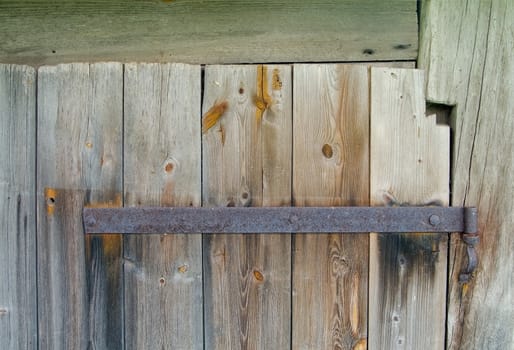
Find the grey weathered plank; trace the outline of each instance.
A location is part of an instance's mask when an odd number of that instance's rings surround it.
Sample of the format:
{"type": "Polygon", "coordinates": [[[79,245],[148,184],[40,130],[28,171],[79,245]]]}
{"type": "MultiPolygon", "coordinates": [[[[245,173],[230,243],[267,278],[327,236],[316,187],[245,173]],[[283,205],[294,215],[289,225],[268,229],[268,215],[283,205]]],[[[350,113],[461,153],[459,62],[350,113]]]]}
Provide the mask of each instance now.
{"type": "MultiPolygon", "coordinates": [[[[295,206],[348,206],[369,205],[369,77],[367,65],[294,65],[294,123],[293,198],[295,206]]],[[[366,349],[367,332],[368,235],[302,234],[294,236],[293,263],[293,319],[292,348],[297,349],[366,349]]]]}
{"type": "Polygon", "coordinates": [[[105,237],[91,237],[84,241],[81,212],[84,205],[99,205],[120,206],[121,202],[122,176],[122,65],[115,63],[102,64],[74,64],[40,68],[38,72],[38,95],[37,194],[38,302],[39,349],[110,349],[122,347],[122,321],[121,240],[119,236],[105,237]]]}
{"type": "Polygon", "coordinates": [[[417,58],[417,23],[416,0],[361,0],[331,0],[327,1],[269,0],[206,1],[188,0],[139,1],[135,0],[32,1],[2,0],[0,6],[0,62],[47,64],[82,61],[114,60],[119,61],[168,61],[196,63],[224,63],[275,62],[401,60],[417,58]]]}
{"type": "MultiPolygon", "coordinates": [[[[205,74],[204,118],[212,117],[210,106],[225,102],[227,107],[224,113],[203,136],[203,192],[204,206],[272,206],[289,205],[291,198],[291,167],[292,91],[290,66],[207,66],[205,74]]],[[[207,235],[204,240],[205,342],[208,349],[287,349],[290,345],[290,323],[291,243],[290,234],[260,235],[207,235]]]]}
{"type": "Polygon", "coordinates": [[[452,349],[514,349],[514,292],[513,267],[514,236],[512,230],[514,223],[514,87],[513,33],[514,2],[507,0],[460,1],[452,2],[439,0],[423,2],[421,16],[421,35],[422,43],[419,59],[420,67],[427,69],[427,99],[454,105],[452,125],[455,137],[453,157],[452,205],[478,206],[481,237],[478,252],[480,263],[474,278],[470,282],[458,283],[459,274],[467,267],[466,249],[458,234],[452,236],[450,256],[449,296],[447,334],[447,348],[452,349]]]}
{"type": "Polygon", "coordinates": [[[35,112],[36,80],[35,68],[23,66],[0,65],[0,348],[8,350],[37,348],[36,282],[35,171],[36,152],[35,143],[36,130],[35,126],[36,120],[35,112]]]}
{"type": "MultiPolygon", "coordinates": [[[[200,67],[180,64],[126,64],[125,71],[124,104],[125,108],[124,153],[124,197],[126,206],[150,205],[165,206],[199,206],[201,202],[201,146],[200,123],[201,77],[200,67]]],[[[202,290],[202,264],[201,235],[172,235],[151,236],[132,236],[125,239],[124,265],[125,269],[125,336],[127,349],[203,349],[202,290]]]]}
{"type": "MultiPolygon", "coordinates": [[[[436,125],[436,115],[425,116],[424,73],[418,70],[379,68],[372,68],[371,75],[370,204],[378,206],[429,205],[449,205],[449,130],[448,126],[436,125]]],[[[375,234],[370,238],[369,325],[369,347],[373,349],[440,349],[444,348],[447,257],[447,235],[432,234],[400,235],[395,236],[375,234]]]]}

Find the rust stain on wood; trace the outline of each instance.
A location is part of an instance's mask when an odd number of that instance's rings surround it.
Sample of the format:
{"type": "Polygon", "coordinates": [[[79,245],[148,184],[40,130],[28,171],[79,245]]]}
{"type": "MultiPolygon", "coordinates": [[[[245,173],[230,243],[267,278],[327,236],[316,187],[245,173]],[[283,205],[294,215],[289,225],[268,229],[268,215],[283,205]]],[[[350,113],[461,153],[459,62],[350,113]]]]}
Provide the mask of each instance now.
{"type": "Polygon", "coordinates": [[[257,93],[254,99],[254,102],[257,108],[256,109],[255,114],[256,122],[259,123],[262,119],[263,114],[267,106],[263,96],[263,92],[262,88],[265,80],[264,77],[264,70],[262,65],[258,65],[260,66],[257,66],[257,86],[256,91],[257,93]]]}
{"type": "Polygon", "coordinates": [[[277,90],[281,90],[282,88],[282,82],[280,77],[280,73],[279,69],[274,68],[272,75],[272,90],[276,91],[277,90]]]}
{"type": "Polygon", "coordinates": [[[223,101],[214,104],[204,115],[202,121],[202,133],[205,134],[208,130],[214,126],[223,115],[228,107],[228,101],[223,101]]]}
{"type": "MultiPolygon", "coordinates": [[[[256,122],[259,123],[261,122],[263,114],[272,104],[272,98],[269,93],[268,86],[268,71],[266,66],[259,65],[257,68],[257,93],[254,99],[254,103],[256,107],[256,122]]],[[[275,69],[273,73],[277,75],[277,78],[281,85],[280,79],[278,77],[278,69],[275,69]]]]}
{"type": "Polygon", "coordinates": [[[55,204],[57,196],[57,190],[53,188],[45,188],[45,192],[46,210],[48,215],[53,215],[55,211],[55,204]]]}
{"type": "MultiPolygon", "coordinates": [[[[107,257],[113,257],[120,256],[121,252],[121,245],[122,235],[118,234],[103,234],[101,235],[95,235],[94,239],[95,238],[101,238],[100,242],[102,249],[103,255],[107,257]]],[[[116,193],[113,199],[108,201],[100,202],[87,203],[84,207],[93,208],[113,208],[122,207],[122,193],[116,193]]],[[[91,249],[90,245],[86,245],[86,250],[91,249]]]]}
{"type": "Polygon", "coordinates": [[[363,338],[364,339],[360,339],[353,347],[353,350],[366,350],[367,348],[367,340],[363,338]]]}

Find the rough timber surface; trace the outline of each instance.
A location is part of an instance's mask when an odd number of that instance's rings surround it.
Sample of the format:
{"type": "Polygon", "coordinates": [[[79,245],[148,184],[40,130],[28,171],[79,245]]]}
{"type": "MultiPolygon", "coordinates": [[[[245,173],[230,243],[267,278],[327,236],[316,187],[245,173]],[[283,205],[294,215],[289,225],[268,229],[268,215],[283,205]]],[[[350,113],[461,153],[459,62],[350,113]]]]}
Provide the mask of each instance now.
{"type": "MultiPolygon", "coordinates": [[[[368,206],[369,201],[369,68],[365,65],[317,65],[294,65],[294,85],[293,198],[295,206],[368,206]]],[[[293,238],[293,303],[292,320],[293,324],[292,341],[294,349],[366,349],[367,326],[368,235],[312,234],[299,234],[293,238]]]]}
{"type": "MultiPolygon", "coordinates": [[[[409,69],[371,68],[371,129],[370,192],[371,204],[377,206],[432,205],[447,206],[449,198],[449,130],[447,126],[436,125],[436,115],[426,116],[423,71],[409,69]]],[[[374,234],[370,238],[369,325],[369,347],[373,349],[440,349],[444,348],[447,256],[447,235],[434,234],[398,235],[394,236],[374,234]]]]}
{"type": "MultiPolygon", "coordinates": [[[[126,64],[125,68],[124,89],[124,196],[125,206],[199,206],[201,202],[201,145],[200,132],[201,74],[200,67],[181,64],[126,64]]],[[[125,340],[127,349],[203,349],[201,235],[175,235],[171,231],[169,235],[149,236],[132,236],[124,238],[125,314],[125,340]]]]}
{"type": "Polygon", "coordinates": [[[35,143],[36,129],[35,124],[36,78],[35,69],[26,66],[0,65],[0,348],[8,350],[37,348],[36,279],[35,170],[36,147],[35,143]]]}
{"type": "Polygon", "coordinates": [[[455,143],[453,151],[452,206],[466,205],[478,207],[481,242],[478,247],[480,263],[473,279],[467,283],[459,283],[458,276],[467,263],[465,253],[466,249],[457,234],[452,237],[450,254],[449,301],[447,332],[447,348],[452,349],[514,349],[514,281],[513,277],[514,261],[512,256],[514,249],[514,115],[514,1],[507,0],[456,1],[433,0],[423,2],[421,17],[421,45],[419,66],[427,70],[427,100],[454,105],[452,119],[455,143]]]}
{"type": "Polygon", "coordinates": [[[38,72],[37,175],[38,318],[39,334],[39,349],[110,349],[122,347],[121,240],[119,236],[84,238],[81,213],[84,205],[120,206],[122,179],[122,65],[115,63],[101,64],[73,64],[39,68],[38,72]]]}
{"type": "MultiPolygon", "coordinates": [[[[214,126],[203,134],[203,205],[208,207],[217,206],[289,206],[291,197],[291,167],[292,91],[290,66],[207,66],[205,73],[205,89],[203,105],[204,118],[209,115],[210,106],[226,102],[227,107],[214,126]]],[[[286,349],[290,347],[291,239],[289,234],[259,235],[214,235],[206,233],[204,240],[204,254],[205,344],[211,349],[286,349]]]]}
{"type": "Polygon", "coordinates": [[[35,1],[1,0],[0,5],[0,63],[24,63],[36,65],[83,61],[154,61],[202,63],[299,62],[326,61],[344,61],[407,60],[417,58],[418,36],[416,0],[330,0],[326,1],[288,0],[238,0],[234,1],[162,0],[77,0],[35,1]]]}

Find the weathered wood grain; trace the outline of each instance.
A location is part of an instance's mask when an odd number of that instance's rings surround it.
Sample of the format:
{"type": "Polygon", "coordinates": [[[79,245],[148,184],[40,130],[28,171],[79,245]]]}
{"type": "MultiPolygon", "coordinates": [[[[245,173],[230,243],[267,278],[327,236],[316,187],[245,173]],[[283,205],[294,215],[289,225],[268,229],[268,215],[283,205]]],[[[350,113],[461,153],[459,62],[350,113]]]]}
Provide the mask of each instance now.
{"type": "Polygon", "coordinates": [[[74,64],[40,68],[38,72],[37,177],[37,195],[38,301],[39,349],[110,349],[122,347],[122,308],[121,241],[120,236],[84,238],[82,220],[82,209],[85,204],[120,206],[122,182],[122,65],[114,63],[100,64],[74,64]]]}
{"type": "Polygon", "coordinates": [[[35,100],[36,94],[36,74],[34,68],[23,66],[0,65],[0,348],[8,350],[37,348],[37,330],[36,259],[35,178],[36,146],[35,142],[36,130],[35,100]]]}
{"type": "Polygon", "coordinates": [[[239,0],[235,1],[159,0],[140,1],[134,0],[31,1],[3,0],[0,5],[0,62],[28,63],[36,65],[83,61],[113,60],[120,61],[167,61],[197,63],[226,63],[275,62],[402,60],[417,58],[418,33],[416,0],[361,0],[300,1],[296,0],[239,0]]]}
{"type": "MultiPolygon", "coordinates": [[[[200,124],[201,78],[200,66],[192,66],[180,64],[126,64],[125,69],[124,106],[124,199],[127,206],[151,205],[160,206],[199,206],[201,202],[201,143],[200,124]]],[[[124,264],[125,276],[125,339],[127,349],[203,349],[202,292],[202,264],[201,235],[170,235],[155,236],[133,236],[125,238],[124,264]]]]}
{"type": "MultiPolygon", "coordinates": [[[[424,73],[418,70],[371,68],[371,125],[370,196],[372,205],[449,205],[449,130],[447,126],[436,125],[436,115],[425,116],[424,73]]],[[[440,349],[444,348],[447,256],[447,235],[434,234],[398,235],[394,237],[375,234],[370,238],[369,325],[369,347],[373,349],[440,349]]]]}
{"type": "MultiPolygon", "coordinates": [[[[369,77],[367,65],[294,65],[294,85],[293,198],[295,206],[369,206],[369,77]]],[[[294,349],[366,349],[367,327],[368,249],[368,235],[319,235],[299,234],[294,237],[293,260],[293,323],[292,344],[294,349]]]]}
{"type": "Polygon", "coordinates": [[[512,54],[514,50],[514,2],[507,0],[462,1],[450,2],[437,0],[423,3],[421,15],[421,35],[422,43],[418,64],[427,70],[427,99],[454,105],[452,124],[454,131],[452,191],[452,205],[477,206],[479,211],[479,225],[481,240],[478,249],[480,263],[474,278],[466,283],[458,283],[459,274],[467,267],[466,248],[457,234],[452,236],[450,254],[448,319],[447,330],[447,349],[514,349],[514,298],[513,261],[514,241],[513,230],[514,218],[514,63],[512,54]]]}
{"type": "MultiPolygon", "coordinates": [[[[203,194],[204,206],[272,206],[289,205],[291,197],[291,167],[292,91],[290,66],[207,66],[205,72],[204,113],[213,105],[226,102],[228,107],[216,124],[203,135],[203,194]]],[[[207,235],[204,239],[205,344],[210,349],[287,349],[290,345],[290,310],[291,256],[290,235],[207,235]]]]}

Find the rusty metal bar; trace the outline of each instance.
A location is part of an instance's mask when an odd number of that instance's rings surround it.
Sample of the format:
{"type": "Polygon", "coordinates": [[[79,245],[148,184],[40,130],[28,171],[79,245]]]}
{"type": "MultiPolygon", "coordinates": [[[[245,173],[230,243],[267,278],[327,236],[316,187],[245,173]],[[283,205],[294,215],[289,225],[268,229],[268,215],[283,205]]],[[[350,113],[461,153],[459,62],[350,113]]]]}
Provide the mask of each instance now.
{"type": "Polygon", "coordinates": [[[472,234],[477,232],[477,208],[447,207],[272,207],[249,207],[183,208],[161,207],[132,207],[128,208],[85,208],[83,212],[85,234],[101,234],[112,233],[135,234],[192,233],[216,233],[220,234],[235,233],[350,233],[367,232],[390,233],[425,232],[460,232],[472,234]]]}

